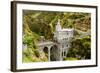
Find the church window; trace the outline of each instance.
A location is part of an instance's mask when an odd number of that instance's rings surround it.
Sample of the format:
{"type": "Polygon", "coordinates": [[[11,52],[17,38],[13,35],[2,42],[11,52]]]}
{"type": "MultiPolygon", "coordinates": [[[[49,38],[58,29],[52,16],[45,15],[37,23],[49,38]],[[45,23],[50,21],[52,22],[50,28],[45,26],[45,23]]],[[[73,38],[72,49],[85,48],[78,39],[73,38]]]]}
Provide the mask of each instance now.
{"type": "Polygon", "coordinates": [[[68,35],[69,35],[68,31],[67,34],[68,35]]]}
{"type": "Polygon", "coordinates": [[[64,56],[66,56],[66,52],[64,50],[64,56]]]}
{"type": "Polygon", "coordinates": [[[65,46],[68,47],[68,44],[65,46]]]}
{"type": "Polygon", "coordinates": [[[64,45],[62,45],[62,48],[64,48],[64,45]]]}

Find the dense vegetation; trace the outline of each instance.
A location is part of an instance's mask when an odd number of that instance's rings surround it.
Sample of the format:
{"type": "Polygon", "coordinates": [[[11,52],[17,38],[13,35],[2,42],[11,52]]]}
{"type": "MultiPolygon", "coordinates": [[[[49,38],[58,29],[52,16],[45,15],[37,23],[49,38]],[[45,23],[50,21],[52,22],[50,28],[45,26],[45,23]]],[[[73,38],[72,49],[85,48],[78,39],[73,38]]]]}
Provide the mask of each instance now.
{"type": "Polygon", "coordinates": [[[90,53],[91,49],[90,45],[91,47],[90,41],[91,43],[91,36],[89,36],[87,35],[80,38],[80,36],[83,34],[77,31],[78,30],[82,32],[88,32],[86,31],[90,30],[90,23],[91,25],[90,20],[91,22],[90,14],[88,13],[69,12],[55,12],[39,11],[23,10],[23,44],[27,44],[27,50],[26,48],[23,52],[23,62],[33,62],[48,61],[47,53],[40,53],[38,50],[38,46],[36,45],[41,39],[40,35],[41,36],[45,36],[43,37],[47,40],[52,40],[53,38],[53,32],[54,34],[56,24],[58,19],[62,20],[61,21],[61,24],[62,28],[72,28],[76,29],[74,35],[76,36],[73,39],[72,43],[71,41],[71,47],[67,55],[67,58],[63,59],[66,60],[74,60],[86,58],[84,59],[90,59],[91,54],[90,53]],[[77,40],[76,38],[77,36],[77,40]]]}
{"type": "Polygon", "coordinates": [[[68,53],[67,56],[67,57],[71,57],[79,59],[90,59],[91,57],[90,53],[91,55],[91,47],[89,46],[91,46],[90,42],[91,42],[90,36],[85,36],[87,37],[80,38],[72,41],[71,44],[71,48],[70,48],[68,53]]]}

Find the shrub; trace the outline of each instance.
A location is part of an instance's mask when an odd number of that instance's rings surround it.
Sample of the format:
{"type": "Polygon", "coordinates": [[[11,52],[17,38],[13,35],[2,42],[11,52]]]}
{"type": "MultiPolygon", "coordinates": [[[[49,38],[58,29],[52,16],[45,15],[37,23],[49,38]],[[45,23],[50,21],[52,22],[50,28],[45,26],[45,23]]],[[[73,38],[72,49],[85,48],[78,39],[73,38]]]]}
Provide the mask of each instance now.
{"type": "Polygon", "coordinates": [[[37,57],[41,56],[40,55],[38,50],[34,50],[34,52],[36,56],[37,57]]]}

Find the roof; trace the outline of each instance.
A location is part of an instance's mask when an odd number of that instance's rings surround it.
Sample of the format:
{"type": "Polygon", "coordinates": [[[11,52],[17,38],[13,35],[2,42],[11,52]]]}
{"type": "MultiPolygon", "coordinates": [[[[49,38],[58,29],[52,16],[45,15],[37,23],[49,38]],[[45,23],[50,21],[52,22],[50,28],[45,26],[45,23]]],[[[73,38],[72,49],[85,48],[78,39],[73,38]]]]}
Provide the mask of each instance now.
{"type": "Polygon", "coordinates": [[[42,46],[45,45],[43,46],[47,45],[45,46],[50,45],[54,45],[54,42],[49,41],[46,41],[42,42],[38,42],[37,46],[38,44],[38,46],[42,46]]]}
{"type": "Polygon", "coordinates": [[[61,31],[73,31],[73,29],[69,28],[60,30],[61,31]]]}

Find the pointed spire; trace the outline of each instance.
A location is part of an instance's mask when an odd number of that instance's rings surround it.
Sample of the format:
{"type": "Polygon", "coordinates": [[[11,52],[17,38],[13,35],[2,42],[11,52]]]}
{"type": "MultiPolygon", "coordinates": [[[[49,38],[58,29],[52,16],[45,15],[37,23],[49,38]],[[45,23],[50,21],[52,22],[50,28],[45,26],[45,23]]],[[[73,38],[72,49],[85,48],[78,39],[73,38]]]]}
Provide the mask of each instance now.
{"type": "Polygon", "coordinates": [[[57,24],[60,25],[60,20],[59,18],[57,24]]]}
{"type": "Polygon", "coordinates": [[[60,20],[59,18],[56,26],[56,31],[60,31],[61,29],[60,20]]]}

